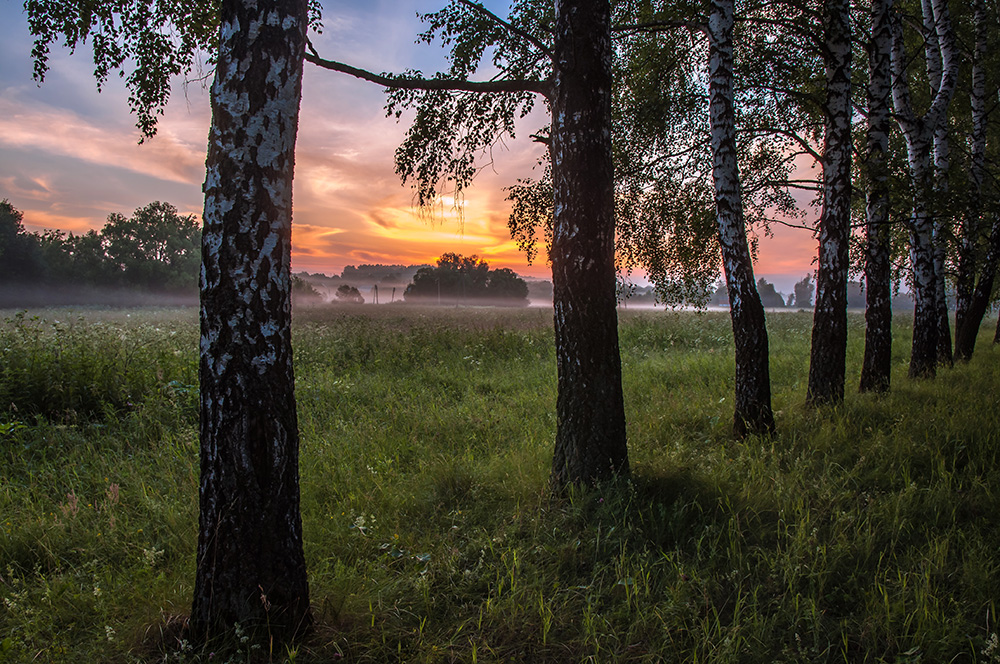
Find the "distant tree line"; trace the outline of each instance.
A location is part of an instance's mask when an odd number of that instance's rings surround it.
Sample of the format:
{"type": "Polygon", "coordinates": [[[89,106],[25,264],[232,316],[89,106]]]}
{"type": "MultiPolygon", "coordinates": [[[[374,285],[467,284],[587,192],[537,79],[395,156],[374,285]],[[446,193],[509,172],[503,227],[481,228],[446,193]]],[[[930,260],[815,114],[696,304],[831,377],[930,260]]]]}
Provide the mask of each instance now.
{"type": "Polygon", "coordinates": [[[0,285],[24,284],[58,287],[122,287],[160,291],[194,291],[198,285],[201,231],[194,215],[181,216],[172,204],[156,201],[138,209],[129,217],[116,213],[109,215],[103,228],[78,235],[56,230],[28,233],[23,224],[23,214],[5,199],[0,203],[0,285]]]}
{"type": "Polygon", "coordinates": [[[340,275],[312,274],[303,271],[292,276],[293,295],[297,302],[324,300],[341,304],[364,304],[367,300],[378,304],[378,292],[382,290],[383,303],[402,301],[414,303],[478,304],[508,306],[526,306],[531,298],[552,299],[551,282],[545,281],[533,282],[535,289],[533,294],[527,282],[508,268],[490,269],[488,263],[477,256],[465,256],[455,253],[444,253],[434,265],[393,265],[371,264],[346,266],[340,275]],[[362,294],[362,290],[369,294],[369,300],[362,294]],[[396,295],[396,287],[400,288],[400,296],[396,295]]]}

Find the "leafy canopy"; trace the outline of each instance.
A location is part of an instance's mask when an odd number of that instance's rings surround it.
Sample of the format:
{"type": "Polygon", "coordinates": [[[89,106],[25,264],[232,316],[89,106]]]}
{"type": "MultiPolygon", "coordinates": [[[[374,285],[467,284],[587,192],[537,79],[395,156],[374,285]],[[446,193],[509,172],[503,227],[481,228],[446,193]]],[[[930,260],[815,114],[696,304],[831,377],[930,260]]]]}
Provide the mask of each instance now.
{"type": "MultiPolygon", "coordinates": [[[[49,70],[49,57],[52,45],[60,43],[72,52],[89,41],[98,89],[102,89],[113,73],[124,79],[129,95],[130,110],[136,115],[142,141],[155,136],[158,120],[170,98],[171,84],[176,77],[198,73],[197,79],[208,78],[201,71],[201,65],[215,66],[220,0],[170,0],[163,2],[152,0],[25,0],[23,5],[34,42],[31,54],[34,62],[34,78],[41,84],[49,70]]],[[[309,0],[310,28],[321,32],[321,6],[318,0],[309,0]]]]}

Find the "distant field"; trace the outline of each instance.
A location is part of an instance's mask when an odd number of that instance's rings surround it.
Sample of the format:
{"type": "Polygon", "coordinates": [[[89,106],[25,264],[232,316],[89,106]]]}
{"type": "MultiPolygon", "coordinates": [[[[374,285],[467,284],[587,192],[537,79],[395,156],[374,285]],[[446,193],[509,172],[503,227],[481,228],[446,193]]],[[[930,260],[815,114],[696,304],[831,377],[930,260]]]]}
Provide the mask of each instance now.
{"type": "MultiPolygon", "coordinates": [[[[728,313],[621,312],[621,343],[633,478],[630,482],[552,500],[546,487],[554,434],[555,368],[550,309],[363,307],[297,309],[294,330],[305,544],[317,630],[294,651],[245,650],[233,662],[1000,662],[1000,350],[990,344],[995,319],[987,321],[974,360],[925,383],[906,380],[910,320],[897,314],[892,394],[882,397],[855,394],[863,347],[863,317],[851,314],[847,400],[836,410],[805,407],[811,313],[770,314],[771,367],[778,436],[732,441],[732,336],[728,313]]],[[[197,309],[48,310],[0,315],[0,662],[213,662],[221,658],[191,651],[175,639],[191,600],[197,527],[197,309]]]]}

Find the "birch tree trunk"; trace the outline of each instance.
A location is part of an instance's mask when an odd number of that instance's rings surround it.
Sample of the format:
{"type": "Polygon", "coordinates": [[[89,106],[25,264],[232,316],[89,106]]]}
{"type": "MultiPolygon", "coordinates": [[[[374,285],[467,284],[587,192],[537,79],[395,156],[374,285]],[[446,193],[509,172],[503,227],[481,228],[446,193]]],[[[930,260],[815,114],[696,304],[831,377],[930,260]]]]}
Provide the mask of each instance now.
{"type": "Polygon", "coordinates": [[[973,57],[971,101],[972,130],[970,175],[971,183],[959,251],[958,267],[954,356],[961,361],[968,361],[973,353],[981,324],[987,310],[1000,257],[1000,217],[996,217],[990,235],[988,249],[977,280],[977,248],[982,232],[982,190],[985,176],[986,134],[987,127],[985,58],[988,49],[985,0],[974,0],[974,20],[975,42],[973,57]]]}
{"type": "Polygon", "coordinates": [[[712,0],[708,28],[710,46],[709,61],[709,82],[711,138],[713,158],[713,173],[719,237],[730,302],[736,359],[734,432],[737,436],[772,433],[775,427],[771,405],[768,340],[764,311],[754,279],[752,260],[746,235],[741,186],[736,153],[736,126],[733,78],[734,55],[733,48],[734,0],[712,0]]]}
{"type": "Polygon", "coordinates": [[[557,491],[571,484],[591,484],[629,472],[617,323],[614,253],[614,188],[611,143],[611,67],[610,6],[608,0],[556,0],[551,144],[554,205],[552,256],[554,295],[554,316],[558,379],[556,440],[551,483],[557,491]]]}
{"type": "Polygon", "coordinates": [[[290,252],[292,181],[307,22],[306,3],[301,0],[223,0],[218,63],[211,92],[213,117],[207,161],[201,282],[201,457],[200,522],[195,589],[189,629],[197,640],[206,640],[232,630],[236,622],[258,639],[273,635],[283,639],[308,625],[310,616],[299,507],[298,436],[294,394],[290,329],[290,252]]]}
{"type": "MultiPolygon", "coordinates": [[[[938,363],[945,366],[951,366],[953,362],[945,273],[947,248],[945,212],[947,207],[944,203],[949,191],[950,147],[948,121],[940,121],[934,129],[933,153],[934,167],[934,198],[935,204],[933,232],[934,237],[935,288],[938,335],[937,353],[938,363]]],[[[932,96],[940,87],[943,79],[943,60],[941,54],[941,41],[937,38],[931,0],[922,0],[926,38],[925,47],[932,96]]]]}
{"type": "Polygon", "coordinates": [[[890,67],[892,38],[890,20],[893,0],[871,0],[871,37],[869,50],[868,121],[866,162],[868,189],[866,193],[866,252],[865,257],[866,317],[865,351],[859,389],[862,392],[887,392],[890,386],[892,332],[889,197],[887,157],[889,147],[891,76],[890,67]]]}
{"type": "MultiPolygon", "coordinates": [[[[893,101],[898,121],[906,142],[909,168],[914,191],[910,228],[911,257],[915,303],[913,342],[909,373],[911,377],[933,377],[936,372],[939,330],[938,322],[937,271],[935,267],[933,201],[935,175],[932,163],[933,140],[939,125],[946,121],[946,113],[956,88],[958,55],[946,0],[927,0],[940,53],[941,73],[939,84],[930,107],[923,116],[917,117],[911,102],[906,70],[907,58],[903,43],[902,24],[897,12],[893,12],[893,45],[892,49],[893,101]]],[[[933,84],[934,57],[928,60],[929,76],[933,84]]]]}
{"type": "Polygon", "coordinates": [[[820,221],[819,267],[817,273],[817,293],[814,315],[807,397],[809,403],[840,403],[844,398],[847,334],[847,285],[851,182],[851,51],[850,6],[848,0],[825,0],[823,7],[827,94],[825,114],[823,165],[824,203],[820,221]]]}

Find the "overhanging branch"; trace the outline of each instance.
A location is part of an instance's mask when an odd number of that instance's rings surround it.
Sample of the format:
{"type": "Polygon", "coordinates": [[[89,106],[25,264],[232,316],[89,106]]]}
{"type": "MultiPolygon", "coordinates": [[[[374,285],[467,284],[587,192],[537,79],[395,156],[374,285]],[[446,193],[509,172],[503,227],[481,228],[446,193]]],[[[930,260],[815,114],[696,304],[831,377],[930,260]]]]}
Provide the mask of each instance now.
{"type": "Polygon", "coordinates": [[[391,89],[432,90],[444,90],[483,93],[500,93],[531,92],[550,98],[552,93],[552,84],[548,81],[511,79],[487,81],[469,81],[464,79],[404,77],[380,75],[342,63],[321,58],[312,45],[308,44],[309,51],[304,56],[305,60],[322,68],[347,74],[391,89]]]}

